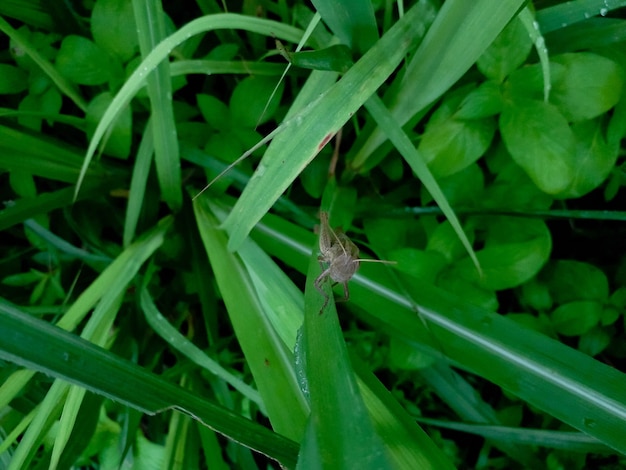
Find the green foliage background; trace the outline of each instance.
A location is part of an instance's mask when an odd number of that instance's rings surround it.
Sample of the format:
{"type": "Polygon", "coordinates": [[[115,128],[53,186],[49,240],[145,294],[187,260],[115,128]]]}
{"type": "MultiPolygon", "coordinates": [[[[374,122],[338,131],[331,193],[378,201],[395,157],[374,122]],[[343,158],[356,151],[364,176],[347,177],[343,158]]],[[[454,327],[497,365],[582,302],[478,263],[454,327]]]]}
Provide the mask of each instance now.
{"type": "Polygon", "coordinates": [[[625,287],[623,139],[626,133],[624,0],[522,0],[312,1],[182,2],[162,5],[151,0],[64,2],[0,2],[0,164],[4,207],[0,213],[0,467],[7,468],[314,468],[618,468],[626,464],[625,287]],[[333,227],[341,227],[361,249],[361,257],[395,261],[394,265],[363,263],[351,281],[349,302],[326,305],[314,284],[321,272],[315,229],[320,209],[329,211],[333,227]]]}

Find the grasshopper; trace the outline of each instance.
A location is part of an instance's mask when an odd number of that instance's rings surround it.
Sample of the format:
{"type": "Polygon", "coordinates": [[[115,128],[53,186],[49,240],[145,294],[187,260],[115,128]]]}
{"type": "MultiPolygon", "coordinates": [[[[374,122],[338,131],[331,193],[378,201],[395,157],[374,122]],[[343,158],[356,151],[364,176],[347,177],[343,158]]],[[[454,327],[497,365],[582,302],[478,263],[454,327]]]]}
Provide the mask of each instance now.
{"type": "Polygon", "coordinates": [[[321,311],[328,305],[329,298],[321,287],[322,283],[329,277],[334,285],[339,283],[343,284],[344,292],[344,298],[340,301],[345,301],[349,300],[349,293],[348,282],[353,276],[359,268],[361,262],[378,262],[382,263],[395,264],[393,261],[386,261],[366,259],[358,259],[359,249],[342,231],[334,231],[329,224],[329,216],[327,212],[321,210],[320,215],[320,233],[319,242],[320,254],[318,260],[323,271],[317,278],[314,283],[316,289],[325,297],[325,301],[321,311]]]}

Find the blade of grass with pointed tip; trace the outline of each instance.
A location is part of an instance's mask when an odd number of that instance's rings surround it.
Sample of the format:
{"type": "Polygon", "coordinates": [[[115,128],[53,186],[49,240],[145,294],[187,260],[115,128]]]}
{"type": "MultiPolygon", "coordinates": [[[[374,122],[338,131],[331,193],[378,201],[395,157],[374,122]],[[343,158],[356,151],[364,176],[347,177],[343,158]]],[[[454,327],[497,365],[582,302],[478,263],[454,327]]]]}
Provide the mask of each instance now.
{"type": "MultiPolygon", "coordinates": [[[[68,393],[63,406],[63,410],[59,422],[58,432],[55,438],[51,458],[51,468],[55,468],[60,459],[74,429],[75,425],[86,391],[85,389],[74,385],[69,387],[68,393]]],[[[124,292],[118,292],[109,302],[102,302],[94,312],[80,336],[103,348],[110,338],[110,333],[113,322],[121,306],[124,299],[124,292]],[[104,309],[99,307],[104,305],[104,309]]],[[[43,402],[37,413],[49,414],[49,412],[44,406],[43,402]]],[[[38,441],[37,446],[41,445],[38,441]]]]}
{"type": "MultiPolygon", "coordinates": [[[[449,0],[444,3],[435,20],[419,47],[413,56],[405,74],[401,78],[401,82],[395,83],[385,97],[385,102],[397,122],[402,126],[413,116],[438,98],[463,76],[524,4],[527,0],[501,0],[497,2],[490,0],[475,0],[471,2],[464,0],[449,0]]],[[[359,149],[355,149],[355,156],[350,164],[356,171],[363,166],[373,153],[387,138],[382,129],[377,128],[368,138],[359,149]]]]}
{"type": "MultiPolygon", "coordinates": [[[[6,202],[6,207],[0,211],[0,231],[8,228],[25,221],[39,214],[46,214],[56,209],[71,206],[73,201],[74,188],[66,187],[57,191],[53,191],[48,193],[41,193],[33,198],[25,198],[14,201],[6,202]]],[[[86,189],[79,195],[79,200],[88,199],[106,192],[111,189],[116,185],[116,180],[110,178],[92,181],[85,183],[86,189]]]]}
{"type": "MultiPolygon", "coordinates": [[[[47,138],[27,132],[0,125],[0,167],[6,170],[22,170],[34,175],[53,180],[70,183],[74,183],[80,172],[82,157],[79,149],[71,146],[64,142],[47,138]]],[[[84,176],[96,179],[112,174],[106,170],[99,164],[94,164],[84,176]]]]}
{"type": "MultiPolygon", "coordinates": [[[[173,218],[167,217],[151,230],[145,234],[136,242],[119,255],[79,297],[57,322],[57,327],[71,331],[81,322],[98,301],[108,296],[108,300],[100,304],[97,308],[104,308],[106,302],[110,302],[119,293],[124,291],[146,259],[162,244],[165,234],[172,222],[173,218]]],[[[25,384],[35,374],[31,371],[27,377],[19,373],[13,374],[11,378],[19,375],[21,384],[25,384]]],[[[8,395],[8,389],[2,397],[3,401],[12,400],[21,389],[15,387],[12,391],[15,395],[8,395]]],[[[32,348],[39,348],[38,343],[28,345],[32,348]]],[[[5,302],[0,305],[10,305],[5,302]]]]}
{"type": "Polygon", "coordinates": [[[199,231],[235,332],[264,403],[272,426],[278,432],[299,442],[304,431],[306,416],[309,410],[298,386],[291,355],[267,318],[248,274],[239,257],[226,249],[227,238],[225,233],[218,228],[218,220],[211,211],[206,198],[202,196],[194,200],[194,211],[199,231]]]}
{"type": "Polygon", "coordinates": [[[256,403],[263,408],[259,393],[240,379],[225,369],[217,362],[211,358],[180,333],[177,329],[172,326],[156,307],[153,300],[145,286],[140,290],[140,304],[148,323],[156,333],[164,339],[174,349],[180,352],[193,362],[226,382],[248,399],[256,403]]]}
{"type": "Polygon", "coordinates": [[[79,191],[85,175],[97,148],[109,127],[123,108],[127,106],[138,90],[143,87],[147,76],[154,71],[159,64],[168,57],[171,50],[185,41],[192,36],[216,29],[241,29],[269,36],[273,34],[279,38],[294,42],[298,41],[302,32],[296,28],[273,21],[235,14],[224,13],[203,17],[192,21],[173,34],[162,41],[146,56],[120,89],[107,109],[98,124],[88,147],[78,179],[75,194],[75,198],[79,191]]]}
{"type": "Polygon", "coordinates": [[[416,35],[419,30],[415,25],[421,21],[420,9],[414,7],[334,85],[322,96],[310,105],[290,123],[290,133],[283,132],[272,142],[253,176],[229,216],[224,223],[224,227],[233,233],[229,242],[229,250],[236,250],[247,236],[252,228],[272,206],[277,199],[334,135],[393,72],[417,39],[416,35]]]}
{"type": "Polygon", "coordinates": [[[132,174],[126,211],[123,236],[123,245],[128,246],[132,242],[141,213],[142,205],[145,198],[146,188],[154,149],[153,128],[150,118],[147,123],[137,152],[132,174]]]}
{"type": "MultiPolygon", "coordinates": [[[[154,129],[152,134],[154,141],[155,163],[162,196],[164,200],[173,211],[177,211],[182,203],[181,169],[175,119],[173,110],[172,91],[169,62],[162,60],[146,78],[148,94],[151,106],[151,122],[154,129]]],[[[140,0],[133,0],[133,8],[142,58],[145,58],[158,43],[165,38],[165,18],[160,1],[140,0]]]]}
{"type": "Polygon", "coordinates": [[[239,443],[273,458],[290,468],[295,465],[298,448],[296,443],[234,413],[228,409],[197,396],[166,380],[79,337],[24,313],[5,303],[0,303],[0,358],[17,364],[67,381],[151,415],[168,410],[176,410],[187,414],[206,426],[239,443]]]}
{"type": "Polygon", "coordinates": [[[412,143],[406,134],[378,96],[374,96],[364,105],[373,117],[380,128],[391,141],[404,158],[437,203],[448,220],[467,251],[478,271],[481,272],[480,264],[472,247],[457,217],[434,177],[427,166],[422,156],[412,143]]]}
{"type": "Polygon", "coordinates": [[[59,89],[63,93],[71,99],[78,108],[85,112],[87,108],[86,102],[78,92],[75,86],[62,76],[49,61],[40,54],[36,49],[32,47],[19,31],[14,30],[11,26],[4,18],[0,17],[0,30],[8,36],[23,49],[23,52],[27,54],[42,70],[59,89]]]}

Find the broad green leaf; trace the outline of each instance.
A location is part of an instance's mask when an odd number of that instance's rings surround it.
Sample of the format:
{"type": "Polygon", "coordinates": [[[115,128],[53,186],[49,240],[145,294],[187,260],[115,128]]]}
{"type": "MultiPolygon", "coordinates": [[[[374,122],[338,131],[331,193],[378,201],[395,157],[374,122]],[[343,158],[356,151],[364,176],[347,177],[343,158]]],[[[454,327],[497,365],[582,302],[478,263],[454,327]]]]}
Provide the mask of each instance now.
{"type": "Polygon", "coordinates": [[[399,248],[389,252],[389,258],[397,262],[394,268],[402,272],[409,274],[426,282],[430,282],[434,284],[440,272],[447,264],[446,260],[443,255],[435,251],[425,251],[412,248],[399,248]]]}
{"type": "Polygon", "coordinates": [[[198,94],[196,97],[198,107],[205,121],[215,130],[225,130],[229,129],[231,125],[230,110],[227,105],[214,96],[205,94],[198,94]]]}
{"type": "Polygon", "coordinates": [[[51,116],[58,115],[62,106],[62,98],[59,92],[55,87],[51,87],[40,94],[36,94],[30,93],[19,103],[19,112],[25,112],[25,115],[19,116],[17,121],[22,125],[40,133],[43,119],[42,118],[28,115],[29,112],[51,116]]]}
{"type": "Polygon", "coordinates": [[[480,57],[477,62],[478,69],[488,78],[495,81],[496,83],[500,83],[514,70],[524,63],[528,56],[532,47],[532,42],[524,26],[518,18],[514,18],[502,31],[494,41],[480,57]]]}
{"type": "MultiPolygon", "coordinates": [[[[577,122],[594,118],[604,113],[617,104],[620,98],[622,89],[624,72],[613,60],[596,54],[584,52],[575,52],[550,57],[551,86],[549,98],[551,103],[555,105],[569,122],[577,122]]],[[[516,97],[540,99],[544,96],[543,72],[540,64],[535,64],[513,72],[507,84],[507,91],[516,97]]]]}
{"type": "Polygon", "coordinates": [[[541,277],[547,281],[552,296],[557,304],[562,304],[578,300],[595,300],[601,302],[606,302],[609,295],[609,283],[606,274],[597,267],[591,264],[573,260],[559,260],[550,264],[541,277]]]}
{"type": "Polygon", "coordinates": [[[591,356],[596,356],[606,349],[610,344],[612,340],[612,335],[605,329],[599,327],[595,327],[581,335],[578,346],[579,350],[591,356]]]}
{"type": "Polygon", "coordinates": [[[579,336],[585,333],[598,324],[603,307],[601,303],[596,301],[574,301],[562,305],[555,309],[551,314],[551,318],[553,326],[558,333],[567,336],[579,336]]]}
{"type": "Polygon", "coordinates": [[[500,89],[500,85],[493,81],[489,80],[482,83],[474,90],[468,93],[460,104],[458,109],[453,116],[458,119],[478,119],[496,115],[501,112],[503,104],[502,94],[500,89]]]}
{"type": "Polygon", "coordinates": [[[27,74],[21,69],[12,65],[6,64],[0,64],[0,94],[13,94],[23,92],[27,87],[27,74]]]}
{"type": "MultiPolygon", "coordinates": [[[[436,226],[436,228],[429,236],[426,249],[438,252],[443,255],[448,262],[450,262],[461,257],[466,253],[461,242],[454,230],[452,226],[447,220],[436,226]]],[[[470,239],[473,239],[473,234],[470,230],[470,239]]]]}
{"type": "MultiPolygon", "coordinates": [[[[109,155],[118,158],[125,159],[129,157],[132,140],[132,120],[133,116],[130,108],[126,108],[119,115],[110,130],[109,136],[107,140],[104,152],[109,155]]],[[[113,98],[110,93],[106,92],[95,97],[89,104],[86,117],[87,131],[88,135],[93,135],[102,117],[111,103],[113,98]]]]}
{"type": "Polygon", "coordinates": [[[253,128],[272,119],[278,108],[284,87],[283,81],[273,95],[277,83],[275,78],[250,76],[240,81],[235,88],[230,99],[230,111],[233,124],[244,127],[249,127],[253,128]]]}
{"type": "Polygon", "coordinates": [[[74,35],[64,37],[59,52],[56,58],[56,66],[59,72],[66,78],[74,83],[82,85],[100,85],[105,83],[110,79],[110,75],[113,59],[109,58],[108,54],[93,42],[86,38],[74,35]]]}
{"type": "Polygon", "coordinates": [[[312,197],[316,199],[321,198],[328,180],[328,170],[330,162],[330,155],[328,151],[324,150],[301,172],[299,180],[306,192],[312,197]]]}
{"type": "Polygon", "coordinates": [[[609,175],[615,164],[618,157],[618,147],[608,145],[604,136],[602,122],[598,119],[576,123],[572,127],[576,140],[576,147],[574,156],[575,174],[570,186],[563,192],[558,194],[557,198],[579,198],[601,185],[609,175]]]}
{"type": "Polygon", "coordinates": [[[504,166],[497,169],[495,179],[491,184],[486,187],[481,200],[483,207],[488,208],[495,208],[519,210],[527,210],[548,209],[553,200],[549,195],[539,189],[520,166],[514,162],[504,148],[499,151],[505,154],[504,166]]]}
{"type": "Polygon", "coordinates": [[[536,278],[534,278],[523,284],[520,289],[521,293],[520,300],[523,306],[531,308],[537,311],[545,311],[550,309],[553,304],[553,300],[550,294],[549,288],[545,282],[541,282],[536,278]]]}
{"type": "MultiPolygon", "coordinates": [[[[459,207],[466,208],[483,206],[483,192],[485,184],[484,180],[485,176],[478,164],[471,164],[464,169],[452,175],[439,179],[439,183],[443,193],[453,207],[459,207]]],[[[423,191],[422,198],[422,204],[428,204],[431,199],[430,195],[423,191]]]]}
{"type": "Polygon", "coordinates": [[[485,241],[485,246],[482,250],[476,251],[476,255],[483,269],[483,277],[479,276],[467,258],[456,263],[452,268],[453,272],[463,278],[474,282],[483,287],[494,290],[500,290],[516,287],[532,278],[543,266],[549,258],[552,244],[549,230],[542,220],[522,220],[502,217],[494,221],[485,241]]]}
{"type": "Polygon", "coordinates": [[[138,50],[138,43],[137,36],[144,33],[137,31],[133,9],[133,3],[126,0],[97,0],[93,8],[91,19],[91,31],[94,39],[97,44],[108,53],[115,56],[122,62],[126,62],[136,54],[138,50]]]}
{"type": "Polygon", "coordinates": [[[591,53],[578,52],[551,57],[551,61],[563,67],[562,73],[553,79],[550,101],[556,105],[567,119],[572,122],[580,121],[594,118],[606,112],[616,104],[621,96],[624,72],[615,62],[607,58],[591,53]]]}
{"type": "Polygon", "coordinates": [[[554,194],[564,190],[572,183],[575,171],[573,155],[575,148],[575,137],[565,118],[554,105],[540,101],[532,100],[517,100],[506,105],[500,117],[500,130],[507,149],[517,164],[522,167],[537,186],[543,191],[549,194],[554,194]]]}
{"type": "Polygon", "coordinates": [[[419,223],[409,223],[405,220],[396,218],[376,217],[365,217],[363,221],[363,226],[369,243],[382,253],[386,253],[390,250],[405,246],[412,244],[417,245],[415,233],[421,229],[419,223]]]}
{"type": "Polygon", "coordinates": [[[439,122],[433,125],[427,125],[426,130],[421,139],[418,148],[435,177],[443,177],[452,175],[466,168],[482,156],[489,146],[493,137],[495,130],[494,122],[490,119],[472,120],[459,120],[452,117],[443,122],[439,122]]]}

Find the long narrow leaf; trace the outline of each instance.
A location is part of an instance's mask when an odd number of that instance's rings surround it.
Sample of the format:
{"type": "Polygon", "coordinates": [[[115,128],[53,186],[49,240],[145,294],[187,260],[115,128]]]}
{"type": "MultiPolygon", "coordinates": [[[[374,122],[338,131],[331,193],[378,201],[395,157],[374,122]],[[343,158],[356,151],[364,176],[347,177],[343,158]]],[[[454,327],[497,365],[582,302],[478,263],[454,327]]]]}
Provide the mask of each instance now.
{"type": "MultiPolygon", "coordinates": [[[[163,198],[173,211],[177,211],[182,203],[181,170],[175,120],[174,116],[172,98],[172,88],[169,65],[168,61],[162,61],[147,78],[147,89],[151,105],[155,160],[156,167],[163,198]]],[[[160,1],[133,0],[133,9],[137,23],[139,43],[142,57],[146,57],[149,53],[161,40],[165,39],[165,17],[160,1]]]]}
{"type": "Polygon", "coordinates": [[[421,21],[421,10],[416,7],[411,10],[332,87],[320,98],[309,106],[293,123],[288,134],[283,132],[280,139],[275,139],[263,158],[249,184],[242,194],[230,215],[224,223],[224,228],[231,230],[232,234],[229,243],[229,249],[236,250],[247,236],[252,228],[271,207],[278,198],[308,164],[330,140],[333,136],[393,72],[419,36],[421,21]]]}
{"type": "Polygon", "coordinates": [[[247,272],[236,254],[230,253],[226,248],[226,234],[219,229],[217,219],[211,212],[205,198],[201,197],[194,200],[194,208],[199,231],[214,272],[238,340],[245,355],[273,426],[280,433],[299,441],[303,433],[308,408],[298,386],[291,355],[267,318],[247,272]]]}
{"type": "MultiPolygon", "coordinates": [[[[463,0],[449,0],[444,3],[435,20],[415,54],[401,82],[396,84],[385,97],[385,101],[394,117],[401,126],[420,111],[439,97],[455,83],[475,62],[527,0],[503,0],[496,2],[489,0],[477,0],[470,2],[463,0]]],[[[388,138],[381,129],[376,129],[356,152],[351,166],[357,170],[365,164],[375,150],[388,138]]]]}
{"type": "Polygon", "coordinates": [[[123,403],[145,413],[152,414],[171,409],[186,413],[206,426],[238,442],[273,458],[290,467],[294,466],[298,447],[295,443],[231,412],[227,409],[192,394],[179,387],[68,332],[25,314],[5,304],[0,304],[0,358],[50,375],[84,387],[93,392],[123,403]],[[37,343],[46,345],[45,349],[29,346],[37,343]]]}
{"type": "Polygon", "coordinates": [[[161,42],[149,53],[121,88],[103,115],[94,133],[87,151],[77,183],[75,197],[78,192],[96,150],[107,130],[121,111],[130,101],[140,88],[144,85],[146,78],[161,62],[167,58],[171,50],[194,35],[217,29],[241,29],[271,36],[272,34],[279,38],[294,42],[298,41],[301,35],[301,31],[295,28],[277,22],[241,15],[225,13],[207,16],[194,20],[161,42]]]}
{"type": "MultiPolygon", "coordinates": [[[[626,443],[621,437],[626,434],[626,402],[623,391],[626,387],[626,375],[582,353],[543,335],[526,328],[505,317],[468,304],[425,282],[414,279],[412,292],[420,293],[414,302],[402,294],[391,279],[383,284],[367,274],[377,267],[364,265],[351,281],[351,301],[373,315],[373,319],[390,334],[397,335],[417,347],[442,352],[456,364],[488,379],[537,407],[619,451],[626,452],[626,443]],[[429,330],[425,329],[417,313],[428,322],[429,330]],[[589,377],[595,377],[593,388],[588,386],[589,377]]],[[[303,243],[291,238],[275,254],[291,260],[299,259],[297,266],[310,256],[310,243],[303,243]]],[[[302,239],[310,240],[311,235],[293,226],[292,233],[301,233],[302,239]]],[[[258,231],[273,230],[260,223],[258,231]]],[[[376,279],[385,278],[378,271],[376,279]]],[[[262,244],[271,251],[272,245],[262,244]]]]}

